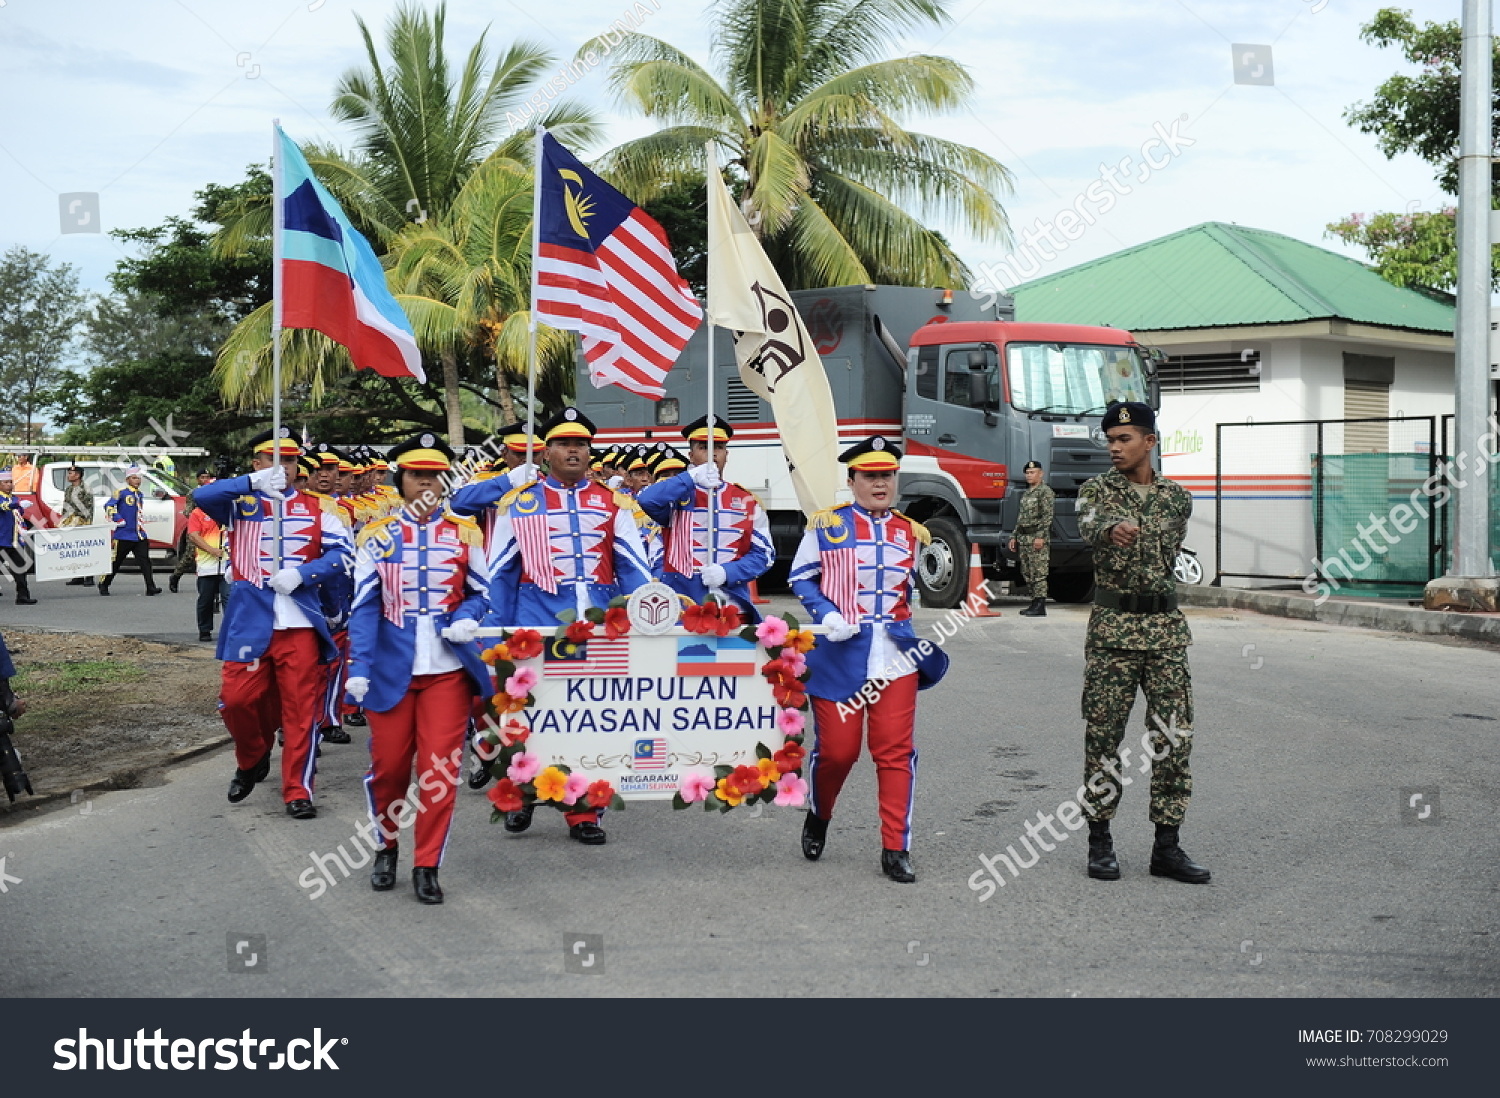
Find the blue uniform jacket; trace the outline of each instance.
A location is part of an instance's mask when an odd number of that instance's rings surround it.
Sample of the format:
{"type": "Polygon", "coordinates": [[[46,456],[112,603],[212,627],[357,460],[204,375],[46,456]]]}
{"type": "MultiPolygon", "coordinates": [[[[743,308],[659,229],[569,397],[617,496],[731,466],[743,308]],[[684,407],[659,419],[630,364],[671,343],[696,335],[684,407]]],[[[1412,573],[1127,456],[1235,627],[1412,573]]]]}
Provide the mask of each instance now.
{"type": "Polygon", "coordinates": [[[512,476],[513,471],[507,471],[486,479],[469,484],[455,491],[450,498],[448,507],[454,514],[465,517],[476,517],[483,513],[485,509],[495,504],[515,486],[512,476]]]}
{"type": "MultiPolygon", "coordinates": [[[[774,547],[767,532],[756,530],[752,534],[749,550],[739,558],[719,562],[725,571],[726,583],[722,591],[738,605],[745,620],[756,624],[762,619],[752,600],[748,584],[765,573],[774,561],[774,547]]],[[[678,509],[694,505],[697,487],[689,471],[684,471],[643,488],[635,499],[642,510],[661,527],[664,543],[678,509]]],[[[666,568],[664,560],[658,571],[661,581],[701,605],[708,597],[708,588],[699,575],[685,575],[666,568]]]]}
{"type": "Polygon", "coordinates": [[[0,548],[19,548],[23,544],[21,532],[25,524],[24,513],[24,505],[11,494],[0,493],[0,548]]]}
{"type": "MultiPolygon", "coordinates": [[[[259,658],[268,649],[274,630],[276,593],[266,581],[261,587],[239,576],[251,563],[243,560],[246,541],[234,536],[252,523],[270,522],[261,503],[270,499],[251,489],[249,476],[220,479],[195,490],[195,503],[230,533],[232,583],[215,654],[222,661],[247,662],[259,658]]],[[[317,499],[304,493],[295,494],[321,523],[321,555],[311,559],[297,553],[295,539],[284,540],[282,566],[296,567],[303,583],[289,596],[310,622],[319,639],[320,662],[331,662],[338,654],[332,640],[319,589],[324,582],[348,573],[353,546],[346,530],[338,520],[324,513],[317,499]]],[[[264,550],[273,553],[270,531],[266,531],[264,550]]]]}
{"type": "Polygon", "coordinates": [[[146,540],[147,536],[142,512],[143,498],[141,490],[126,485],[106,501],[104,508],[107,516],[116,524],[113,534],[114,539],[118,541],[133,541],[146,540]]]}

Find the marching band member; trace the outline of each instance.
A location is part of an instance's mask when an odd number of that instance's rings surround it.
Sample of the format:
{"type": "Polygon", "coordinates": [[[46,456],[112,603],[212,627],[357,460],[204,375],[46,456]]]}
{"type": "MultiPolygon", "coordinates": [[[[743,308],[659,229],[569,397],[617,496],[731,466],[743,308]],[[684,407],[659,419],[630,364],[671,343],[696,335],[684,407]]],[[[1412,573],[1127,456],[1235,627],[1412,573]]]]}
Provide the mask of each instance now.
{"type": "Polygon", "coordinates": [[[443,475],[451,469],[454,452],[431,434],[422,434],[390,450],[403,509],[366,527],[360,534],[351,625],[351,673],[346,685],[349,695],[364,706],[370,726],[371,765],[365,781],[370,811],[380,842],[370,877],[375,891],[394,889],[398,854],[396,805],[405,803],[415,764],[418,772],[412,879],[415,896],[425,905],[444,902],[437,874],[451,827],[464,742],[474,697],[488,686],[489,676],[472,643],[487,606],[488,575],[481,533],[474,521],[442,512],[443,475]]]}
{"type": "MultiPolygon", "coordinates": [[[[627,593],[652,579],[635,517],[633,500],[590,481],[586,476],[594,425],[575,407],[565,407],[542,428],[548,475],[516,487],[500,501],[489,557],[491,575],[489,624],[510,628],[558,626],[560,612],[571,611],[581,618],[590,607],[605,608],[615,596],[627,593]]],[[[590,846],[606,843],[606,832],[598,826],[599,810],[587,809],[565,813],[571,838],[590,846]]],[[[508,814],[504,827],[513,834],[525,831],[531,824],[530,810],[508,814]]]]}
{"type": "Polygon", "coordinates": [[[111,573],[97,584],[99,595],[111,595],[110,586],[128,555],[134,557],[144,576],[147,596],[158,595],[162,590],[155,582],[149,554],[149,537],[145,526],[144,497],[141,490],[142,472],[139,466],[131,465],[126,470],[126,484],[104,503],[105,516],[114,524],[115,553],[111,573]]]}
{"type": "Polygon", "coordinates": [[[663,530],[664,547],[661,579],[675,590],[701,604],[711,588],[721,591],[736,602],[747,622],[760,622],[747,585],[767,571],[775,559],[767,515],[754,494],[721,478],[733,427],[716,416],[711,430],[706,414],[683,428],[683,435],[688,441],[691,467],[644,489],[637,498],[640,506],[663,530]],[[709,494],[713,493],[715,534],[710,552],[708,529],[709,494]],[[710,432],[713,438],[710,462],[710,432]]]}
{"type": "Polygon", "coordinates": [[[195,490],[196,505],[229,532],[232,591],[220,630],[216,656],[223,661],[219,711],[235,743],[236,770],[227,792],[230,803],[241,802],[268,773],[277,724],[283,729],[282,794],[288,814],[298,819],[316,818],[312,797],[316,765],[315,736],[326,678],[323,666],[338,656],[317,588],[348,570],[352,544],[343,524],[306,493],[284,491],[301,450],[285,426],[278,442],[268,430],[252,439],[251,475],[217,480],[195,490]],[[274,514],[279,506],[283,514],[281,556],[276,555],[274,514]]]}
{"type": "MultiPolygon", "coordinates": [[[[328,579],[320,588],[321,600],[338,657],[325,666],[326,682],[318,732],[319,741],[335,744],[348,744],[352,742],[350,734],[342,727],[345,694],[344,683],[348,669],[349,639],[347,631],[353,596],[353,578],[348,572],[328,579]]],[[[304,458],[311,464],[306,493],[318,500],[323,510],[344,525],[352,540],[353,534],[349,514],[332,493],[337,484],[340,458],[326,443],[316,443],[304,458]]]]}
{"type": "Polygon", "coordinates": [[[838,793],[860,753],[865,728],[876,769],[883,849],[881,870],[894,881],[906,883],[916,879],[909,852],[917,754],[914,743],[916,694],[940,680],[949,664],[946,654],[931,641],[917,639],[911,621],[911,577],[920,545],[931,539],[925,528],[893,509],[901,451],[892,442],[877,434],[841,453],[855,501],[814,514],[789,573],[792,590],[827,633],[806,656],[810,675],[805,688],[812,701],[817,738],[809,759],[810,810],[805,818],[800,844],[809,861],[821,857],[838,793]]]}

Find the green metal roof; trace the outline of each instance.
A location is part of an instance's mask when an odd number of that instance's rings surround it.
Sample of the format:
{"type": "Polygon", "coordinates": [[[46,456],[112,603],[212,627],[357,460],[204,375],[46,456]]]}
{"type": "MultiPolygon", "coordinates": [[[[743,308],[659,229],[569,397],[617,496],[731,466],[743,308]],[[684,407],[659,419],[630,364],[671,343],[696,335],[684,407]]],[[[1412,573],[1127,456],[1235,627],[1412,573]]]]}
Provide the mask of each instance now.
{"type": "Polygon", "coordinates": [[[1211,221],[1013,288],[1017,321],[1104,324],[1139,332],[1284,323],[1337,318],[1371,325],[1452,334],[1455,310],[1450,297],[1395,286],[1356,260],[1277,233],[1211,221]]]}

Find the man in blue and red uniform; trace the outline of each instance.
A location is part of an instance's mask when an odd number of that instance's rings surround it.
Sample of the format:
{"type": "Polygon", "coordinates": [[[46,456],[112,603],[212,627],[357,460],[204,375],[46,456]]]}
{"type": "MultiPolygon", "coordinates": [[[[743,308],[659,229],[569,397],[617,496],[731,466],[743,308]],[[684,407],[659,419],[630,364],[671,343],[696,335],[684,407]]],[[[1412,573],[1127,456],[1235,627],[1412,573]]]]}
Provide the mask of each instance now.
{"type": "Polygon", "coordinates": [[[925,528],[894,509],[901,450],[883,436],[872,436],[838,456],[847,466],[854,501],[814,514],[796,554],[789,577],[793,591],[826,632],[807,656],[816,738],[809,760],[811,807],[805,818],[801,848],[810,861],[821,857],[836,799],[859,754],[867,726],[870,753],[876,767],[883,852],[882,871],[893,880],[906,883],[916,880],[910,857],[911,823],[917,757],[914,730],[917,691],[939,682],[947,668],[948,658],[934,642],[916,637],[911,620],[911,577],[920,545],[931,539],[925,528]]]}
{"type": "MultiPolygon", "coordinates": [[[[705,601],[711,588],[735,601],[747,621],[759,622],[747,585],[767,571],[775,556],[766,513],[752,492],[721,479],[733,426],[715,416],[711,426],[707,415],[687,425],[682,432],[689,444],[690,467],[643,489],[636,498],[639,505],[663,530],[662,581],[699,604],[705,601]],[[715,536],[710,550],[708,507],[712,493],[715,536]]],[[[658,467],[671,461],[670,454],[658,467]]]]}
{"type": "Polygon", "coordinates": [[[349,570],[352,546],[346,527],[309,494],[284,490],[294,476],[300,449],[287,427],[277,441],[269,430],[252,439],[252,474],[219,480],[196,490],[196,505],[228,531],[233,586],[218,639],[217,656],[223,661],[219,709],[235,744],[236,770],[227,795],[231,803],[241,802],[268,773],[277,724],[283,730],[282,797],[288,814],[298,819],[314,819],[313,788],[316,765],[316,734],[326,681],[326,664],[338,657],[318,589],[349,570]],[[275,515],[282,515],[280,555],[276,547],[275,515]]]}
{"type": "Polygon", "coordinates": [[[155,582],[149,555],[149,543],[143,511],[144,499],[141,489],[142,474],[139,466],[131,466],[126,469],[125,485],[104,503],[105,514],[114,525],[115,554],[111,574],[98,584],[99,595],[111,595],[110,585],[128,556],[134,557],[144,576],[147,596],[159,595],[161,589],[155,582]]]}
{"type": "Polygon", "coordinates": [[[0,563],[16,585],[16,605],[34,605],[38,601],[30,596],[27,575],[33,564],[31,552],[23,537],[23,530],[30,524],[24,512],[25,504],[13,490],[13,475],[10,469],[0,471],[0,563]]]}
{"type": "MultiPolygon", "coordinates": [[[[347,744],[352,742],[350,735],[342,726],[349,648],[348,623],[354,592],[352,574],[347,573],[331,577],[319,587],[320,599],[338,657],[325,666],[326,680],[317,737],[320,743],[347,744]]],[[[327,443],[313,443],[302,459],[309,465],[306,493],[319,501],[323,511],[341,523],[352,539],[353,535],[350,514],[333,494],[337,486],[340,458],[327,443]]]]}
{"type": "MultiPolygon", "coordinates": [[[[504,627],[554,627],[560,625],[559,613],[570,610],[580,618],[589,607],[606,608],[610,600],[651,580],[631,499],[587,479],[594,425],[575,407],[566,407],[541,428],[549,475],[514,488],[500,503],[489,550],[491,614],[486,624],[504,627]]],[[[598,826],[599,810],[585,809],[565,813],[571,838],[587,845],[604,844],[607,834],[598,826]]],[[[532,812],[524,810],[507,815],[505,829],[516,834],[529,828],[532,812]]]]}
{"type": "Polygon", "coordinates": [[[390,450],[404,507],[394,514],[366,525],[358,538],[354,607],[349,626],[351,645],[349,695],[364,706],[370,726],[371,765],[364,782],[379,844],[371,877],[372,889],[385,892],[395,886],[400,819],[395,806],[405,803],[416,763],[417,785],[412,879],[416,898],[427,905],[444,902],[437,874],[450,833],[464,742],[474,698],[488,688],[490,675],[472,642],[487,609],[488,574],[481,532],[474,520],[443,513],[443,476],[452,468],[453,452],[432,434],[422,434],[390,450]]]}

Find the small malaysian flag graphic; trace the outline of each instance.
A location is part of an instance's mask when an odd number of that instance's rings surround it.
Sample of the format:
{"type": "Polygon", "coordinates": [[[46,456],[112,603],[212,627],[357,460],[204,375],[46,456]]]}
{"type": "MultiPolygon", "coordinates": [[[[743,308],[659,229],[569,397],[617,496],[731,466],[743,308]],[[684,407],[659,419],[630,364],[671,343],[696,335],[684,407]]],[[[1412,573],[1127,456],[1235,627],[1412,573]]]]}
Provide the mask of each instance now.
{"type": "Polygon", "coordinates": [[[633,769],[638,770],[663,770],[667,768],[668,748],[667,740],[660,738],[635,740],[633,758],[633,769]]]}
{"type": "Polygon", "coordinates": [[[629,638],[607,639],[593,639],[574,645],[560,634],[546,646],[543,670],[543,676],[547,678],[611,677],[629,674],[629,638]]]}

